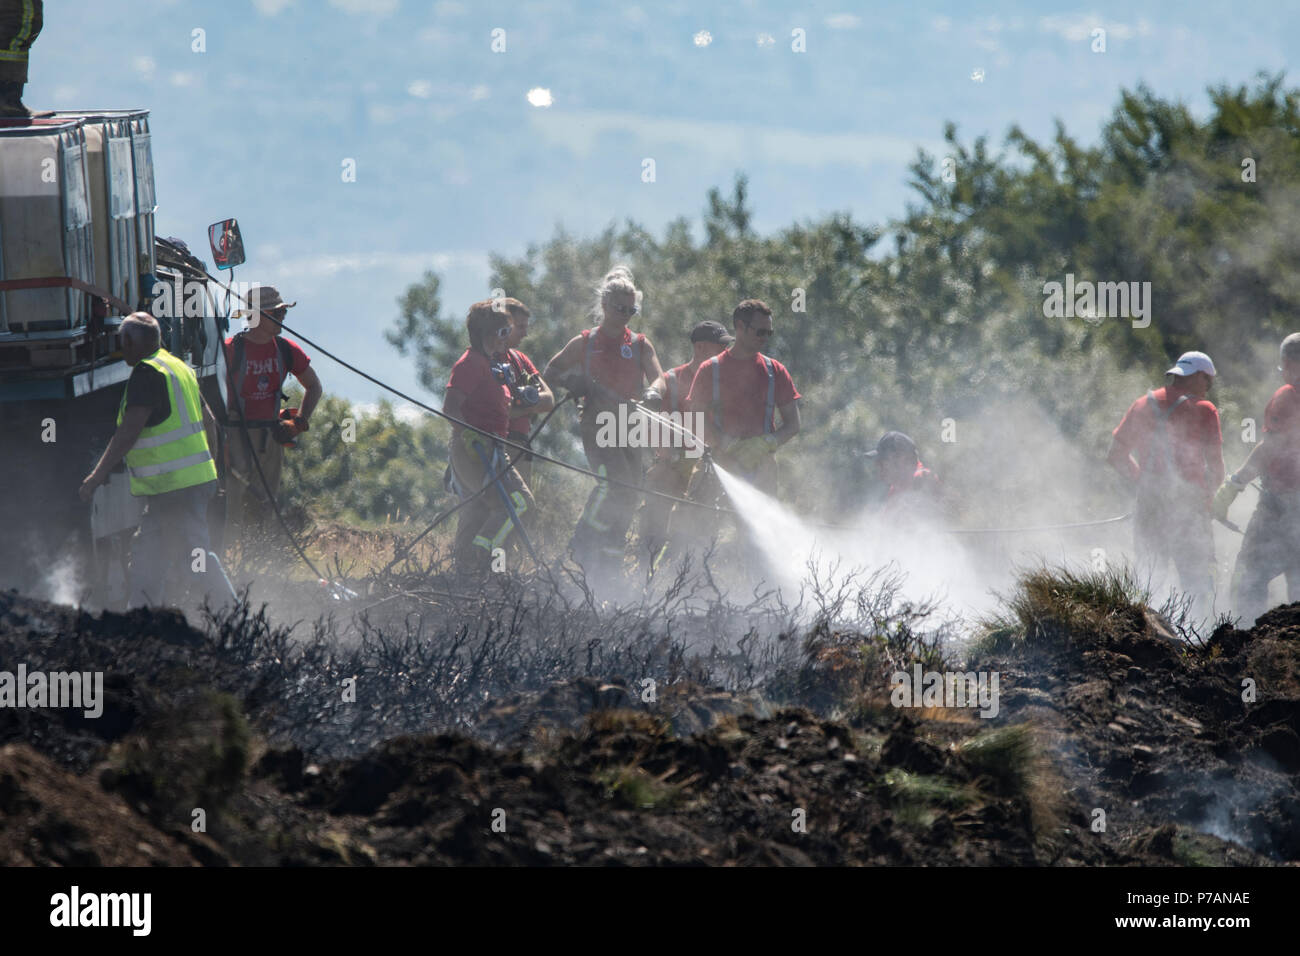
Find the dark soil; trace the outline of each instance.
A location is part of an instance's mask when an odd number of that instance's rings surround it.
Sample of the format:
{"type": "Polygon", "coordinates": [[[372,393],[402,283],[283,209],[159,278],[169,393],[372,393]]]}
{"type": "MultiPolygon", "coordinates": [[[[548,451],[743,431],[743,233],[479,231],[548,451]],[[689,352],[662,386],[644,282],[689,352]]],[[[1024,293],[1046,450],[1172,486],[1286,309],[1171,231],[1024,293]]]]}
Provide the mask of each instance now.
{"type": "MultiPolygon", "coordinates": [[[[306,664],[249,656],[247,643],[198,633],[176,613],[89,614],[8,594],[0,596],[0,669],[104,671],[106,704],[99,720],[62,710],[0,709],[0,863],[207,865],[592,864],[1253,865],[1300,861],[1300,604],[1273,611],[1248,633],[1223,628],[1203,650],[1175,642],[1152,615],[1135,619],[1120,637],[1075,638],[1055,652],[972,664],[1001,673],[1001,712],[995,720],[866,704],[822,714],[773,702],[760,692],[732,693],[683,680],[649,690],[637,679],[582,677],[486,701],[461,733],[393,734],[341,758],[313,746],[295,689],[306,664]],[[1254,680],[1255,702],[1241,700],[1246,678],[1254,680]]],[[[347,668],[321,656],[331,700],[315,705],[324,722],[342,708],[368,708],[368,726],[384,726],[383,705],[359,692],[356,703],[345,702],[336,679],[347,668]]]]}

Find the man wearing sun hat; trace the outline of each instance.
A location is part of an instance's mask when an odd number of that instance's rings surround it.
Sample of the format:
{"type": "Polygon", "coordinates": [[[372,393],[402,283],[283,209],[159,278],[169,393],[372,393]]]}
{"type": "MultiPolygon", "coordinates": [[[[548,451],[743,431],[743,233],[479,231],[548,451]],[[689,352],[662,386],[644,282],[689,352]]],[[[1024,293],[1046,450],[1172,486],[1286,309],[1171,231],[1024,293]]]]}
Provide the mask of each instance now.
{"type": "Polygon", "coordinates": [[[286,314],[297,303],[284,301],[277,288],[257,285],[248,294],[248,308],[234,313],[248,319],[248,328],[226,340],[225,348],[228,376],[228,421],[224,433],[226,457],[226,503],[228,543],[273,519],[270,502],[279,494],[284,448],[309,428],[309,420],[324,391],[306,353],[297,343],[279,333],[286,314]],[[282,387],[291,373],[306,390],[301,409],[281,409],[282,387]]]}
{"type": "Polygon", "coordinates": [[[1198,600],[1198,611],[1208,614],[1213,596],[1213,541],[1210,524],[1212,495],[1224,479],[1221,430],[1217,408],[1206,398],[1216,373],[1211,358],[1201,351],[1185,352],[1165,374],[1166,387],[1149,391],[1132,403],[1114,434],[1107,461],[1137,488],[1134,516],[1134,545],[1139,569],[1159,579],[1171,559],[1178,572],[1181,590],[1198,600]]]}

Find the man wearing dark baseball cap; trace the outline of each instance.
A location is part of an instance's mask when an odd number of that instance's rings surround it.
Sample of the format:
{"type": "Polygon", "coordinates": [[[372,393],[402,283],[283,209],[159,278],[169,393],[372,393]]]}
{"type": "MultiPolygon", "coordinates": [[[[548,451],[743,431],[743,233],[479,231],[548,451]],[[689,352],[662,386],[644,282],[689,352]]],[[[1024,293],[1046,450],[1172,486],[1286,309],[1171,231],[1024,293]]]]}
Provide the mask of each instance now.
{"type": "Polygon", "coordinates": [[[865,457],[875,460],[880,479],[889,487],[881,513],[882,517],[891,525],[914,524],[920,520],[937,518],[940,513],[940,486],[937,478],[920,460],[917,448],[912,439],[902,432],[889,431],[879,439],[874,450],[867,452],[865,457]]]}
{"type": "MultiPolygon", "coordinates": [[[[697,324],[690,333],[693,353],[689,362],[666,370],[646,391],[647,404],[665,413],[683,414],[685,400],[700,364],[724,351],[735,339],[720,322],[706,320],[697,324]]],[[[687,491],[697,457],[687,458],[683,449],[656,449],[654,461],[646,474],[647,487],[655,491],[680,497],[687,491]]],[[[641,518],[641,542],[648,552],[651,570],[661,561],[666,552],[671,521],[675,506],[672,501],[650,494],[646,499],[641,518]]]]}
{"type": "Polygon", "coordinates": [[[1300,600],[1300,333],[1289,334],[1282,342],[1280,368],[1284,384],[1276,390],[1264,413],[1264,435],[1242,466],[1222,483],[1214,499],[1214,513],[1221,520],[1227,521],[1229,507],[1247,484],[1262,475],[1262,489],[1253,515],[1247,527],[1234,572],[1234,609],[1248,625],[1267,609],[1268,584],[1279,575],[1285,575],[1288,601],[1300,600]]]}

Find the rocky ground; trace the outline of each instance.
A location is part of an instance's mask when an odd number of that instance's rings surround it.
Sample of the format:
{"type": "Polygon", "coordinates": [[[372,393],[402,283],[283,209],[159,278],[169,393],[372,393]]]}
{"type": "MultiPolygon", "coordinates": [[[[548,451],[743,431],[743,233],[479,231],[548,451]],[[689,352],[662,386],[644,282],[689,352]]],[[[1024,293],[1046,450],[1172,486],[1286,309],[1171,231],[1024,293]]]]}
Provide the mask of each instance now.
{"type": "MultiPolygon", "coordinates": [[[[249,659],[248,644],[198,633],[175,613],[92,614],[0,594],[0,670],[104,670],[106,703],[100,719],[60,710],[0,709],[0,863],[7,865],[777,864],[1260,865],[1300,861],[1300,604],[1274,610],[1249,633],[1223,628],[1201,649],[1178,642],[1151,612],[1121,613],[1103,630],[1037,646],[1006,646],[968,667],[1001,672],[1001,713],[989,721],[965,711],[896,709],[859,674],[856,692],[827,707],[825,695],[808,695],[818,713],[761,691],[732,693],[683,680],[648,691],[640,682],[584,675],[486,701],[461,733],[394,736],[330,760],[294,731],[305,713],[289,685],[303,682],[301,669],[279,672],[277,660],[249,659]],[[1243,680],[1254,681],[1255,701],[1243,701],[1243,680]]],[[[826,679],[824,654],[804,677],[826,679]]],[[[383,704],[363,701],[349,706],[372,708],[381,727],[383,704]]]]}

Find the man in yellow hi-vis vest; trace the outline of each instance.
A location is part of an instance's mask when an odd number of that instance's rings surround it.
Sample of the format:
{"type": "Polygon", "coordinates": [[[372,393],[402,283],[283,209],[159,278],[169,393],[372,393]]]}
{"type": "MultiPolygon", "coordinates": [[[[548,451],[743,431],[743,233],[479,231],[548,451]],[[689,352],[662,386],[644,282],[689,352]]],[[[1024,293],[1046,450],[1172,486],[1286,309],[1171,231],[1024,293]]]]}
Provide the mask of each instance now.
{"type": "Polygon", "coordinates": [[[219,590],[211,586],[221,571],[209,567],[208,504],[215,491],[217,475],[210,449],[209,434],[215,439],[215,422],[202,397],[195,374],[185,363],[162,348],[158,322],[147,313],[137,312],[125,318],[121,328],[122,355],[133,370],[119,406],[116,432],[95,468],[82,483],[79,496],[86,501],[124,457],[130,477],[130,493],[148,499],[133,546],[128,579],[128,607],[163,603],[170,571],[197,573],[198,591],[215,597],[219,590]]]}

